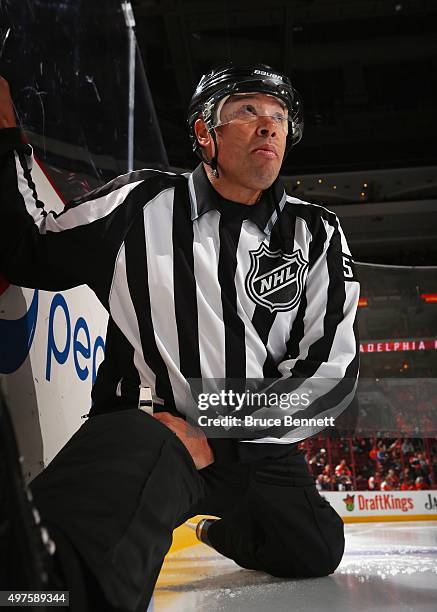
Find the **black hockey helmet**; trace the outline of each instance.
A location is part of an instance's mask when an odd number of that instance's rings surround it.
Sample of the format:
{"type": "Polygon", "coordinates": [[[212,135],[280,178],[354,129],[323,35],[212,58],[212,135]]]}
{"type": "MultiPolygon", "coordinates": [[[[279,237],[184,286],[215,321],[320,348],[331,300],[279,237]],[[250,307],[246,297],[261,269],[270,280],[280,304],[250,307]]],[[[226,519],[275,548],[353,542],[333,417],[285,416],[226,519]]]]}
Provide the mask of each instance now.
{"type": "MultiPolygon", "coordinates": [[[[279,73],[269,66],[264,64],[237,66],[233,65],[213,69],[203,76],[198,84],[189,104],[188,115],[189,134],[194,152],[204,161],[200,146],[195,135],[194,126],[195,122],[199,117],[203,118],[208,129],[212,134],[217,149],[217,144],[214,129],[217,106],[224,97],[239,93],[264,93],[275,96],[283,101],[287,108],[291,126],[287,139],[286,153],[301,140],[303,131],[303,115],[302,104],[299,94],[293,87],[288,77],[279,73]]],[[[215,158],[209,162],[214,170],[217,166],[217,153],[215,158]]]]}

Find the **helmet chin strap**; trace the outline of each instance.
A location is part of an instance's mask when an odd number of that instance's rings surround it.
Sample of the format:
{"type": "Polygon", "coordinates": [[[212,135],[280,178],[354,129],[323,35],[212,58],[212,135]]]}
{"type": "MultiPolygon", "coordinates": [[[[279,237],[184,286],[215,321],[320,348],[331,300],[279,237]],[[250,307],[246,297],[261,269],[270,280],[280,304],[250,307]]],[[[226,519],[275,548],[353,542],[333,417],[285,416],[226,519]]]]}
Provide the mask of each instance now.
{"type": "Polygon", "coordinates": [[[212,137],[214,144],[214,154],[211,160],[207,159],[204,155],[203,151],[199,146],[198,153],[201,160],[203,162],[210,166],[213,174],[215,178],[219,178],[218,165],[218,147],[216,135],[214,128],[208,130],[212,137]]]}
{"type": "Polygon", "coordinates": [[[210,132],[212,136],[214,144],[214,155],[211,160],[210,163],[215,178],[219,178],[218,165],[218,147],[216,135],[214,128],[210,131],[210,132]]]}

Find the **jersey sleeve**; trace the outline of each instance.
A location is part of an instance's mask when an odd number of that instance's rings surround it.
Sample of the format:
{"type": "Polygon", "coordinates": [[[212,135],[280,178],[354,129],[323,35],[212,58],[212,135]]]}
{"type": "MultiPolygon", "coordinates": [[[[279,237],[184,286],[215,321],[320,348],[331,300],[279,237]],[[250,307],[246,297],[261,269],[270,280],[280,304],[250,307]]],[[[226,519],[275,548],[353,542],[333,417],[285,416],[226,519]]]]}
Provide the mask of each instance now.
{"type": "Polygon", "coordinates": [[[135,211],[132,205],[126,211],[126,203],[133,199],[128,197],[142,181],[129,180],[121,181],[116,180],[78,200],[72,202],[59,213],[49,209],[46,203],[41,200],[38,190],[38,171],[31,146],[22,142],[20,132],[17,128],[0,129],[0,271],[11,283],[20,286],[50,290],[63,290],[83,284],[90,285],[104,304],[110,287],[113,269],[118,250],[135,211]]]}
{"type": "Polygon", "coordinates": [[[355,395],[359,371],[359,342],[356,316],[360,290],[359,282],[356,276],[355,265],[337,215],[323,209],[321,228],[324,246],[321,253],[308,272],[304,295],[304,316],[297,318],[290,331],[289,354],[277,365],[281,376],[262,390],[269,396],[269,405],[250,413],[256,419],[268,417],[281,419],[281,426],[268,428],[254,424],[247,439],[269,442],[298,442],[318,433],[327,427],[335,425],[335,420],[351,403],[355,395]]]}

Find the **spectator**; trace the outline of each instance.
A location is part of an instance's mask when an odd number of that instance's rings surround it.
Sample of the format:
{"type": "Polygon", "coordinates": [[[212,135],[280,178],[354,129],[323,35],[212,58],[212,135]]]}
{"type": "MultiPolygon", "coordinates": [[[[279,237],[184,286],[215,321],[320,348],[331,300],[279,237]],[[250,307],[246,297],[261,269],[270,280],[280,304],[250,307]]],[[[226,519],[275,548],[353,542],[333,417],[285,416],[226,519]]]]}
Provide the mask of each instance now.
{"type": "Polygon", "coordinates": [[[382,481],[381,486],[381,491],[389,491],[393,490],[392,484],[389,479],[386,478],[382,481]]]}
{"type": "MultiPolygon", "coordinates": [[[[385,481],[385,483],[391,488],[389,489],[382,489],[384,490],[395,490],[399,488],[399,479],[396,474],[394,470],[395,469],[389,469],[386,476],[385,481]]],[[[382,488],[382,484],[381,487],[382,488]]]]}
{"type": "Polygon", "coordinates": [[[412,443],[410,439],[406,438],[408,439],[404,439],[404,440],[401,447],[404,455],[412,453],[414,453],[414,448],[412,443]]]}
{"type": "Polygon", "coordinates": [[[429,469],[426,461],[423,455],[423,451],[417,451],[415,456],[410,457],[410,464],[414,470],[415,476],[422,476],[428,478],[429,473],[429,469]]]}
{"type": "Polygon", "coordinates": [[[375,477],[373,475],[369,477],[368,482],[368,490],[373,491],[373,490],[377,490],[377,485],[375,477]]]}
{"type": "Polygon", "coordinates": [[[400,490],[405,491],[410,490],[414,490],[416,489],[414,481],[410,478],[408,478],[403,481],[401,485],[400,490]]]}
{"type": "Polygon", "coordinates": [[[370,450],[369,455],[370,459],[374,461],[377,461],[377,457],[378,451],[376,447],[374,447],[370,450]]]}
{"type": "Polygon", "coordinates": [[[388,472],[388,476],[392,479],[395,485],[398,486],[400,481],[400,479],[398,475],[396,470],[392,468],[390,468],[388,472]]]}
{"type": "Polygon", "coordinates": [[[415,486],[416,490],[427,490],[430,488],[428,484],[426,482],[424,477],[422,476],[418,476],[415,481],[415,486]]]}
{"type": "Polygon", "coordinates": [[[335,476],[340,477],[344,476],[349,477],[351,476],[351,472],[346,463],[346,459],[342,459],[340,463],[336,466],[335,471],[335,476]]]}
{"type": "Polygon", "coordinates": [[[377,455],[376,457],[379,462],[383,463],[385,462],[387,457],[387,453],[385,445],[380,443],[377,453],[377,455]]]}
{"type": "Polygon", "coordinates": [[[319,474],[316,479],[316,487],[318,491],[323,490],[324,488],[324,476],[323,474],[319,474]]]}
{"type": "Polygon", "coordinates": [[[329,478],[330,476],[331,470],[331,466],[330,464],[326,464],[323,469],[322,472],[323,474],[328,476],[329,478]]]}
{"type": "Polygon", "coordinates": [[[316,455],[316,457],[317,465],[324,466],[326,465],[327,461],[327,452],[325,448],[321,448],[319,452],[316,455]]]}
{"type": "Polygon", "coordinates": [[[412,468],[410,467],[405,467],[401,475],[401,480],[402,484],[407,481],[413,481],[414,472],[412,468]]]}

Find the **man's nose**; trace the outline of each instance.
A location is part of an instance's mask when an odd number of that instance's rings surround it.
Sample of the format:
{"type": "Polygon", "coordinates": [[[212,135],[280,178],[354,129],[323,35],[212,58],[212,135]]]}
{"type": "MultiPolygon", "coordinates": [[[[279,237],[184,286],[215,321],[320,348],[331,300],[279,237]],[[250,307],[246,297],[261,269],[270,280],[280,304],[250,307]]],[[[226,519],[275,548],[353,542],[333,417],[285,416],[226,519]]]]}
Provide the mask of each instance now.
{"type": "Polygon", "coordinates": [[[268,116],[261,116],[258,120],[257,131],[256,129],[257,135],[266,137],[267,136],[276,137],[278,128],[277,124],[272,117],[268,116]]]}

